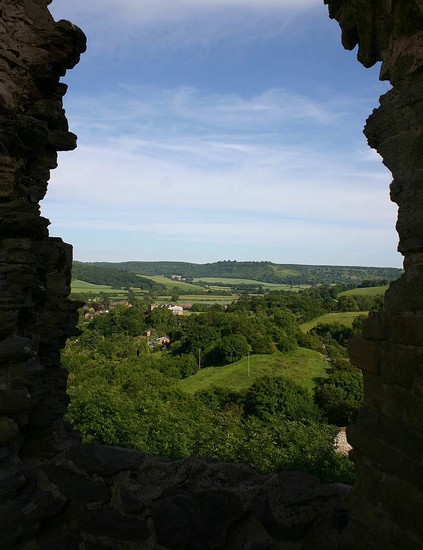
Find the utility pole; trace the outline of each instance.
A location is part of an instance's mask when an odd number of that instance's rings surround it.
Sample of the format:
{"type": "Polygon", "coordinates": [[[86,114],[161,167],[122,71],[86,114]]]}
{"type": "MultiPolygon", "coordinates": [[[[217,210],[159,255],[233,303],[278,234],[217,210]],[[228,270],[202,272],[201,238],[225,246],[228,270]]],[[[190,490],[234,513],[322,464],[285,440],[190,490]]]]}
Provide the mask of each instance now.
{"type": "Polygon", "coordinates": [[[201,368],[201,348],[199,348],[198,353],[198,370],[202,369],[201,368]]]}
{"type": "Polygon", "coordinates": [[[247,355],[247,367],[248,377],[250,377],[250,352],[248,352],[247,355]]]}

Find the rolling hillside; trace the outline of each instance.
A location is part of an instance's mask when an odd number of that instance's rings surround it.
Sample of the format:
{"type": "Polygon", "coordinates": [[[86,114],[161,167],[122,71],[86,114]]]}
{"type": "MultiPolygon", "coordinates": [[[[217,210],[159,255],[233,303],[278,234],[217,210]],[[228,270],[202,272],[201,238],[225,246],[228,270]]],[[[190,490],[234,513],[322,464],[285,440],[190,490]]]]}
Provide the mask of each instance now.
{"type": "Polygon", "coordinates": [[[83,266],[87,267],[104,268],[111,270],[127,272],[144,276],[164,276],[169,278],[173,275],[179,275],[187,279],[216,278],[247,279],[265,283],[296,285],[337,284],[347,284],[352,283],[357,284],[364,280],[373,279],[384,279],[388,281],[394,280],[402,274],[402,270],[395,268],[344,266],[320,266],[281,264],[275,264],[271,262],[251,262],[221,261],[213,263],[199,264],[180,262],[137,262],[133,261],[118,263],[99,262],[89,263],[75,262],[80,270],[83,266]]]}

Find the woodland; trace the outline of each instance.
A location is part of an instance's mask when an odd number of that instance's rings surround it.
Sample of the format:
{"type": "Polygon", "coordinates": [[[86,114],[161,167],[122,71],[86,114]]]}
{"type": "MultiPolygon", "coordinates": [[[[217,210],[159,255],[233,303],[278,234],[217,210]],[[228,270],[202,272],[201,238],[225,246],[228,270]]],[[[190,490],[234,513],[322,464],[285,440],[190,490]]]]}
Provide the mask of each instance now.
{"type": "MultiPolygon", "coordinates": [[[[298,291],[273,291],[260,295],[242,294],[229,305],[203,304],[203,311],[175,317],[166,307],[148,308],[148,295],[138,297],[129,291],[130,302],[113,304],[106,311],[100,303],[86,303],[80,314],[80,335],[68,341],[61,360],[69,372],[68,389],[70,404],[67,419],[81,433],[83,441],[133,448],[146,454],[173,459],[192,456],[247,463],[260,472],[299,470],[310,472],[324,481],[352,483],[354,479],[353,467],[349,458],[336,452],[333,444],[335,431],[354,422],[362,400],[363,389],[361,372],[349,363],[346,350],[348,339],[360,332],[365,312],[382,307],[381,295],[342,294],[353,285],[326,285],[322,284],[298,291]],[[336,315],[329,324],[320,322],[306,332],[304,324],[326,314],[336,315]],[[335,319],[342,312],[354,312],[349,323],[343,324],[335,319]],[[161,336],[169,339],[164,345],[161,336]]],[[[369,289],[381,281],[367,280],[369,289]]]]}

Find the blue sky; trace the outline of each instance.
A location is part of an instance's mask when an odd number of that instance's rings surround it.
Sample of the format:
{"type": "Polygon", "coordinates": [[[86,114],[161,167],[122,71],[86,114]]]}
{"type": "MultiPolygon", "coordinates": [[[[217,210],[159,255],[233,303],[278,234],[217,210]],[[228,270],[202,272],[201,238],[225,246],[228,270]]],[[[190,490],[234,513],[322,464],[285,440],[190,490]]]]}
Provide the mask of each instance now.
{"type": "Polygon", "coordinates": [[[389,85],[378,81],[378,66],[368,71],[357,63],[354,52],[343,51],[337,24],[329,19],[322,0],[72,0],[54,0],[50,7],[55,19],[68,19],[81,27],[88,36],[88,50],[78,66],[62,79],[70,86],[64,102],[71,130],[78,135],[78,150],[59,155],[59,168],[52,172],[48,193],[41,212],[51,220],[50,233],[74,244],[74,258],[83,261],[176,260],[202,263],[219,260],[268,260],[280,263],[401,266],[395,229],[396,207],[389,200],[390,173],[383,167],[380,157],[369,149],[361,132],[365,120],[389,85]]]}

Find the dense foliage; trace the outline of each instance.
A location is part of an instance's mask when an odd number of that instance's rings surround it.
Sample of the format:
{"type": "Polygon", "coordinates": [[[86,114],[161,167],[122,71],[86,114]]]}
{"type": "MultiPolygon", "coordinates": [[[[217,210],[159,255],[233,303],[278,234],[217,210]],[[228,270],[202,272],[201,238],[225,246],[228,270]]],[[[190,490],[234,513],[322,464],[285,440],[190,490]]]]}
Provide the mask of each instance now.
{"type": "Polygon", "coordinates": [[[206,312],[184,317],[173,316],[166,308],[155,308],[148,314],[143,306],[119,306],[81,322],[83,334],[69,342],[63,354],[63,364],[69,371],[68,391],[71,398],[68,418],[82,434],[84,441],[131,447],[147,454],[178,458],[195,455],[248,463],[263,472],[291,469],[301,469],[320,476],[323,480],[351,482],[353,478],[351,462],[333,452],[333,436],[335,427],[353,422],[362,398],[362,375],[348,363],[345,347],[348,338],[360,329],[361,319],[356,320],[352,328],[337,324],[318,325],[307,335],[300,331],[299,322],[340,308],[337,293],[341,288],[320,286],[297,293],[276,292],[259,296],[244,295],[228,309],[213,305],[206,312]],[[292,352],[299,345],[324,353],[328,360],[328,375],[316,381],[313,393],[282,375],[261,377],[246,389],[211,387],[191,395],[183,391],[179,380],[196,375],[200,367],[227,365],[250,353],[268,354],[292,352]],[[154,328],[154,337],[169,335],[171,345],[154,347],[143,333],[154,328]]]}

